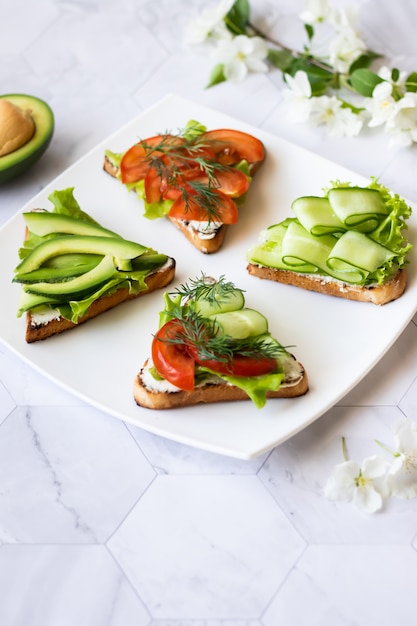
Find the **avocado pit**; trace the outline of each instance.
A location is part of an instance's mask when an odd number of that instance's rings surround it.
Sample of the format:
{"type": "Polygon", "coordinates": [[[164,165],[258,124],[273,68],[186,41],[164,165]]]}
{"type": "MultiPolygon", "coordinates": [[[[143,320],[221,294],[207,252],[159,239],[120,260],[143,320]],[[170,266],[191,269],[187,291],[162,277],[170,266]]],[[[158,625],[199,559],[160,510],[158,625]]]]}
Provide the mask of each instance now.
{"type": "Polygon", "coordinates": [[[11,153],[25,145],[31,139],[35,132],[35,125],[29,109],[21,109],[20,107],[5,99],[0,99],[0,156],[4,156],[11,153]]]}

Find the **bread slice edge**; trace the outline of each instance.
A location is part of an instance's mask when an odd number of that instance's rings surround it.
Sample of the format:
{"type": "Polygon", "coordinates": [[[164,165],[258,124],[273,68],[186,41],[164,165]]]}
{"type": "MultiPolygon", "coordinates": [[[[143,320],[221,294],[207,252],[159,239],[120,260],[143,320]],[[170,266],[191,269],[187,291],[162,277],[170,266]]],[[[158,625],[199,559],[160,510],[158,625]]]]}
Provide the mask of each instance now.
{"type": "MultiPolygon", "coordinates": [[[[142,373],[147,364],[147,360],[143,367],[134,380],[133,394],[136,404],[144,408],[158,410],[179,408],[189,406],[221,402],[239,401],[250,400],[249,396],[241,389],[228,383],[208,383],[198,386],[192,391],[155,391],[148,388],[143,382],[142,373]]],[[[305,395],[309,389],[308,377],[304,367],[290,354],[300,369],[300,376],[294,381],[285,381],[277,391],[267,391],[267,398],[295,398],[305,395]]]]}
{"type": "Polygon", "coordinates": [[[77,323],[75,323],[62,317],[50,320],[46,323],[36,324],[34,315],[29,311],[26,315],[26,329],[25,338],[27,343],[32,343],[37,341],[46,339],[52,336],[77,327],[86,322],[111,309],[125,302],[148,294],[156,290],[163,288],[172,282],[175,276],[176,262],[172,257],[168,257],[167,261],[163,267],[149,274],[145,280],[147,289],[135,294],[129,293],[129,288],[121,288],[109,295],[104,295],[93,302],[84,316],[80,317],[77,323]]]}
{"type": "Polygon", "coordinates": [[[252,263],[247,264],[248,273],[259,278],[273,281],[279,283],[289,285],[323,294],[342,298],[355,301],[368,302],[381,306],[399,298],[405,291],[407,283],[407,273],[404,268],[399,270],[387,281],[383,284],[379,285],[363,286],[354,285],[326,277],[300,273],[268,267],[252,263]]]}

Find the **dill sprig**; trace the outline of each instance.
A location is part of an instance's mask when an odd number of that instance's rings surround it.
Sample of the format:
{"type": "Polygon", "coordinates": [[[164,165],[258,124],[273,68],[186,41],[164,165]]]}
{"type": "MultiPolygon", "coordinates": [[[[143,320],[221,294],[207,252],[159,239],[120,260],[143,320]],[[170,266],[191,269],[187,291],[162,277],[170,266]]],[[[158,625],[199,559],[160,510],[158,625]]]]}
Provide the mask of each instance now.
{"type": "Polygon", "coordinates": [[[213,221],[221,221],[221,209],[223,200],[216,191],[220,186],[218,176],[219,172],[229,171],[233,169],[230,165],[226,165],[217,161],[210,150],[213,146],[213,142],[194,137],[188,138],[179,133],[175,135],[165,132],[156,143],[149,143],[145,140],[139,142],[145,151],[145,159],[151,168],[155,169],[158,177],[166,183],[168,187],[179,189],[185,204],[185,213],[191,210],[191,203],[195,203],[209,223],[213,221]],[[207,177],[207,183],[197,180],[187,180],[187,171],[196,170],[207,177]]]}
{"type": "Polygon", "coordinates": [[[197,301],[201,299],[207,300],[210,304],[215,303],[219,305],[225,302],[228,298],[237,288],[231,281],[227,281],[224,275],[222,275],[217,279],[208,277],[202,272],[200,277],[191,280],[187,283],[181,285],[176,289],[175,293],[180,296],[184,300],[192,300],[197,301]]]}
{"type": "Polygon", "coordinates": [[[168,314],[181,325],[181,333],[174,333],[159,340],[164,342],[183,346],[193,349],[201,360],[215,360],[222,363],[232,363],[234,357],[238,355],[258,359],[266,357],[275,359],[288,351],[276,342],[261,336],[249,337],[241,339],[235,338],[220,332],[215,320],[204,317],[194,310],[185,306],[177,306],[168,314]]]}

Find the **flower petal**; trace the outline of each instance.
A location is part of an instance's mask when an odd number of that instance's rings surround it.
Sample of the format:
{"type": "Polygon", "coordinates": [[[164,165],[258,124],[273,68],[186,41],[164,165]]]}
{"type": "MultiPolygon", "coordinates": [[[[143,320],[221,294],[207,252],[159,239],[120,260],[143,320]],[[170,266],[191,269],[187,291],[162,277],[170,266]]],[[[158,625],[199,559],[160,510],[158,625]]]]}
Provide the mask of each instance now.
{"type": "Polygon", "coordinates": [[[353,502],[358,509],[364,512],[369,513],[373,513],[381,509],[383,505],[383,499],[381,495],[371,484],[367,484],[367,485],[356,488],[353,497],[353,502]]]}

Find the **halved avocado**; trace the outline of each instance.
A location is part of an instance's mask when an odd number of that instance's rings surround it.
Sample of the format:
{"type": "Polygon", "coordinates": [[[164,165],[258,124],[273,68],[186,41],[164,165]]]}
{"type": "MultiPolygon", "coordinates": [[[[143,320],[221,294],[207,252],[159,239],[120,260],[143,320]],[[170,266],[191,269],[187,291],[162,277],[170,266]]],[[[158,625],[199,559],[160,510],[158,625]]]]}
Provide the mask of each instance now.
{"type": "Polygon", "coordinates": [[[48,104],[42,100],[33,96],[21,94],[9,94],[5,95],[0,95],[0,98],[5,99],[16,106],[23,110],[29,110],[35,126],[34,132],[31,138],[22,146],[11,152],[0,157],[0,184],[1,184],[23,173],[37,161],[46,150],[50,143],[54,129],[54,116],[52,111],[48,104]]]}

